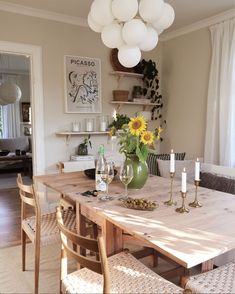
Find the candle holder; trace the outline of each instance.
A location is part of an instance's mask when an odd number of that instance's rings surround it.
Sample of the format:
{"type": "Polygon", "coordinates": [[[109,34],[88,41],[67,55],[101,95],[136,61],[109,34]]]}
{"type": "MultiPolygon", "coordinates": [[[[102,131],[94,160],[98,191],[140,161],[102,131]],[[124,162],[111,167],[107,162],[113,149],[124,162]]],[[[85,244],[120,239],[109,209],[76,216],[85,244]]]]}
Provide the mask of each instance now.
{"type": "Polygon", "coordinates": [[[182,206],[178,208],[177,207],[175,211],[181,213],[185,213],[185,212],[189,213],[189,208],[188,210],[185,206],[185,200],[187,193],[188,192],[182,192],[181,190],[182,202],[182,206]]]}
{"type": "Polygon", "coordinates": [[[197,208],[202,207],[202,204],[198,201],[197,197],[198,191],[198,187],[200,183],[200,180],[195,180],[195,198],[193,202],[189,203],[189,206],[192,207],[197,208]]]}
{"type": "Polygon", "coordinates": [[[173,198],[173,181],[175,174],[175,172],[170,172],[170,177],[171,181],[170,188],[170,198],[169,200],[164,202],[165,205],[172,206],[177,204],[178,203],[174,202],[172,198],[173,198]]]}

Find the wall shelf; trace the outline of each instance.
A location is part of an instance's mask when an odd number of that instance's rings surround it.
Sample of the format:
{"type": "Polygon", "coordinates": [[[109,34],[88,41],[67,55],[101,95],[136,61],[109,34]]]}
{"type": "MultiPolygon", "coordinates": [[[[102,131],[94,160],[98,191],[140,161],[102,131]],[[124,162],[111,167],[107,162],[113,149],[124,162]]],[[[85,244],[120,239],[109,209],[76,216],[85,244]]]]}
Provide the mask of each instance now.
{"type": "Polygon", "coordinates": [[[141,102],[137,102],[123,101],[110,101],[111,104],[117,104],[117,111],[119,111],[123,104],[124,105],[138,105],[143,107],[143,111],[144,110],[149,106],[154,107],[154,106],[158,106],[162,105],[158,103],[153,103],[149,102],[145,103],[141,102]]]}
{"type": "Polygon", "coordinates": [[[130,77],[142,79],[143,78],[143,74],[141,74],[130,72],[117,71],[113,71],[109,73],[112,75],[114,75],[120,77],[118,78],[125,77],[130,77]]]}
{"type": "Polygon", "coordinates": [[[67,131],[69,132],[56,132],[56,135],[59,136],[65,136],[66,140],[66,145],[68,145],[70,140],[71,136],[77,136],[92,135],[90,136],[95,135],[105,135],[109,134],[109,131],[101,131],[85,132],[71,132],[67,131]]]}

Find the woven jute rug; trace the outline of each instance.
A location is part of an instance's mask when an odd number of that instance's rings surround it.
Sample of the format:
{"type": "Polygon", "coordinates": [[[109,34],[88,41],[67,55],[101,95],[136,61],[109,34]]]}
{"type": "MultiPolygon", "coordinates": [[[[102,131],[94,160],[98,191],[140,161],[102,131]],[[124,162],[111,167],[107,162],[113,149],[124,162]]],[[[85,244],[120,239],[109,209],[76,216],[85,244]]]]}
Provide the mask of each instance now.
{"type": "MultiPolygon", "coordinates": [[[[33,248],[35,247],[31,244],[27,244],[26,267],[26,271],[22,273],[21,266],[21,246],[17,246],[0,249],[0,293],[34,293],[34,253],[33,248]]],[[[53,245],[47,246],[41,248],[40,269],[40,280],[39,293],[59,293],[59,281],[60,259],[60,244],[53,245]]]]}

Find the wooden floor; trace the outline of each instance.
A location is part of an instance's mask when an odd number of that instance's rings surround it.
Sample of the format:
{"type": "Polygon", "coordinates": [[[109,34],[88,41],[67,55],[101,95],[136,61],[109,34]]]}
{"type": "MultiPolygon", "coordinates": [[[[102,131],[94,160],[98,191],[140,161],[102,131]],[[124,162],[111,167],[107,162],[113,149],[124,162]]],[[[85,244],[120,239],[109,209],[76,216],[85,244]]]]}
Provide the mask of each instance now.
{"type": "Polygon", "coordinates": [[[20,199],[18,193],[18,189],[14,188],[10,189],[1,189],[0,192],[0,248],[11,246],[19,245],[20,243],[20,199]]]}

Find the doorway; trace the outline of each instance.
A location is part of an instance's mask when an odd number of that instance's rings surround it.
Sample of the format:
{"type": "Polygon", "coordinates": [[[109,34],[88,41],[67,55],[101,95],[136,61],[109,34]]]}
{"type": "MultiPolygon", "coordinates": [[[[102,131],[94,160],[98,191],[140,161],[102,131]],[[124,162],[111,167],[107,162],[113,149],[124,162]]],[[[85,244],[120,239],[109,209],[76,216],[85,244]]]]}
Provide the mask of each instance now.
{"type": "Polygon", "coordinates": [[[31,129],[32,135],[31,145],[33,157],[32,159],[33,169],[33,174],[36,175],[45,174],[45,162],[44,139],[44,124],[43,101],[42,71],[42,58],[41,47],[37,46],[10,42],[0,41],[0,54],[9,54],[21,56],[26,56],[29,60],[30,84],[30,96],[31,100],[30,103],[32,116],[31,117],[31,121],[32,125],[31,129]]]}

